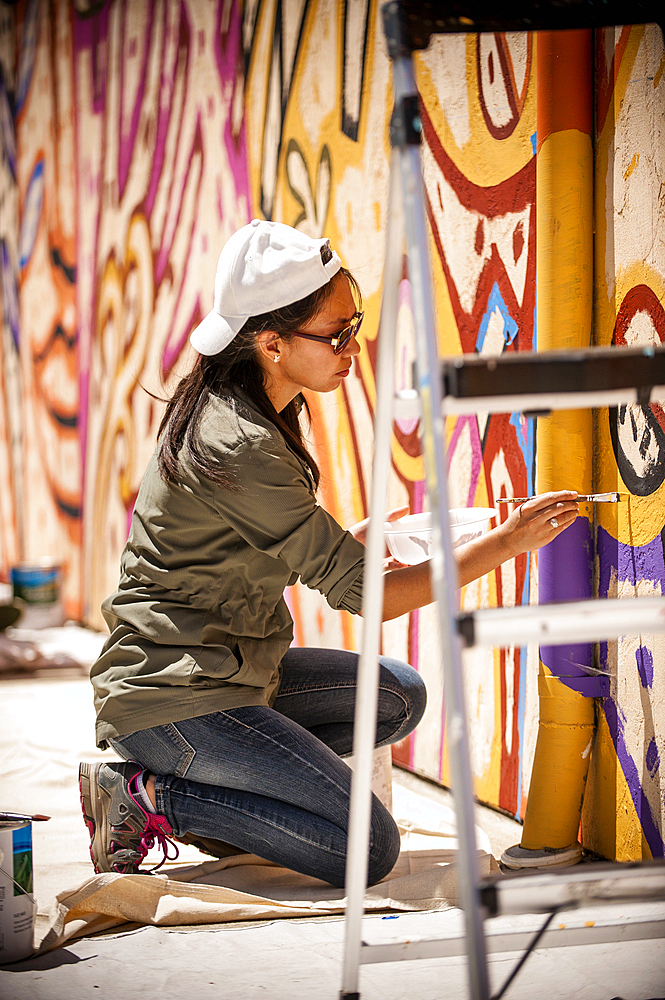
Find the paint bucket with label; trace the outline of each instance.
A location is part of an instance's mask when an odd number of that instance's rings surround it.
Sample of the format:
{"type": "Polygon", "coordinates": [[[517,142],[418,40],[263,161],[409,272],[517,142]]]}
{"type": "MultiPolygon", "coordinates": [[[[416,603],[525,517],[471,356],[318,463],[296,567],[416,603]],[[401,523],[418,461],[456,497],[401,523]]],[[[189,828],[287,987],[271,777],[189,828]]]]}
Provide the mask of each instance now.
{"type": "Polygon", "coordinates": [[[32,825],[29,821],[0,820],[0,964],[19,961],[31,955],[34,950],[34,930],[36,907],[33,890],[32,825]]]}
{"type": "Polygon", "coordinates": [[[15,604],[21,609],[21,617],[18,623],[19,628],[34,629],[58,627],[64,624],[64,612],[61,594],[61,582],[62,574],[60,565],[48,560],[43,560],[32,563],[22,563],[12,568],[11,574],[15,604]]]}

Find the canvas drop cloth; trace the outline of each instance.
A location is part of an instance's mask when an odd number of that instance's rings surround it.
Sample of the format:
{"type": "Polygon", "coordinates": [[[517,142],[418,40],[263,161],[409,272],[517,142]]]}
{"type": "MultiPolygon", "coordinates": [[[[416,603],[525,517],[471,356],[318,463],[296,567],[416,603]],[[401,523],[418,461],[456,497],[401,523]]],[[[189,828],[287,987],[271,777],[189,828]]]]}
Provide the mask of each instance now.
{"type": "MultiPolygon", "coordinates": [[[[345,893],[322,881],[287,870],[252,855],[237,856],[171,869],[166,875],[122,875],[108,874],[93,876],[74,888],[59,893],[51,910],[48,928],[39,948],[40,953],[60,946],[73,938],[96,933],[126,923],[162,926],[195,925],[292,917],[311,917],[344,913],[345,893]]],[[[402,828],[402,850],[396,866],[385,880],[367,891],[366,911],[434,910],[458,905],[457,868],[454,860],[456,845],[453,837],[436,831],[427,831],[407,822],[402,828]]],[[[487,851],[478,851],[479,869],[482,876],[498,869],[495,861],[487,851]]]]}

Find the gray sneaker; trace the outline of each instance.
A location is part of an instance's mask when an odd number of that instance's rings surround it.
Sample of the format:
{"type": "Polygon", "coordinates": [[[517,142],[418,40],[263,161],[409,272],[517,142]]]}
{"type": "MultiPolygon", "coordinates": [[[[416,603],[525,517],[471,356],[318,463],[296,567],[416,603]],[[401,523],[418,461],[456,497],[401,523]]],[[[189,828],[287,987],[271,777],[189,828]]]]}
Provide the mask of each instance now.
{"type": "Polygon", "coordinates": [[[137,799],[134,792],[136,778],[144,771],[140,764],[132,761],[114,763],[79,764],[79,782],[81,805],[84,819],[90,835],[90,854],[96,873],[113,872],[128,874],[142,874],[138,868],[156,841],[165,854],[157,869],[170,857],[168,851],[172,829],[165,816],[147,812],[137,799]]]}

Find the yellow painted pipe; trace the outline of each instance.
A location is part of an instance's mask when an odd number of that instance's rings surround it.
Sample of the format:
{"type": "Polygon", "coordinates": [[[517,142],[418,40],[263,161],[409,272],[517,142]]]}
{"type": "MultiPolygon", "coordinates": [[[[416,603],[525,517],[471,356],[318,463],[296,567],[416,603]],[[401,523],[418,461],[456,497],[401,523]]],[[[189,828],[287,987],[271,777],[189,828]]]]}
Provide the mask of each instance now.
{"type": "MultiPolygon", "coordinates": [[[[593,190],[591,33],[587,31],[537,33],[537,139],[537,350],[589,347],[591,340],[593,277],[593,190]]],[[[539,726],[521,846],[529,850],[562,849],[575,845],[577,840],[594,728],[594,701],[565,685],[541,660],[539,680],[539,726]]],[[[584,494],[592,490],[592,415],[589,410],[561,411],[537,421],[537,492],[571,487],[584,494]]],[[[538,554],[543,596],[543,568],[565,580],[566,565],[556,566],[557,548],[549,547],[538,554]]]]}
{"type": "Polygon", "coordinates": [[[541,664],[541,672],[538,680],[540,713],[537,743],[522,838],[521,847],[532,850],[565,848],[577,843],[581,813],[595,725],[594,701],[567,687],[541,664]]]}

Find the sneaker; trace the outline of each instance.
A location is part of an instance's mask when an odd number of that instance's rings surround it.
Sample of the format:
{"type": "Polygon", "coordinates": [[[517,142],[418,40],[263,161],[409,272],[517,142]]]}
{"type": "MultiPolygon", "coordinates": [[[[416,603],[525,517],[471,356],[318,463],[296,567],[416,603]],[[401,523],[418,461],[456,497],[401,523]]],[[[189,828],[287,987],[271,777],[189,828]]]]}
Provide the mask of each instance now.
{"type": "Polygon", "coordinates": [[[84,819],[90,835],[90,854],[96,873],[113,872],[128,874],[142,874],[138,867],[157,841],[164,853],[163,860],[150,871],[156,870],[168,859],[174,860],[178,855],[178,849],[174,844],[176,855],[170,856],[168,851],[172,829],[165,816],[147,812],[137,799],[133,791],[136,778],[144,771],[140,764],[132,761],[114,763],[79,764],[79,782],[81,805],[84,819]]]}

